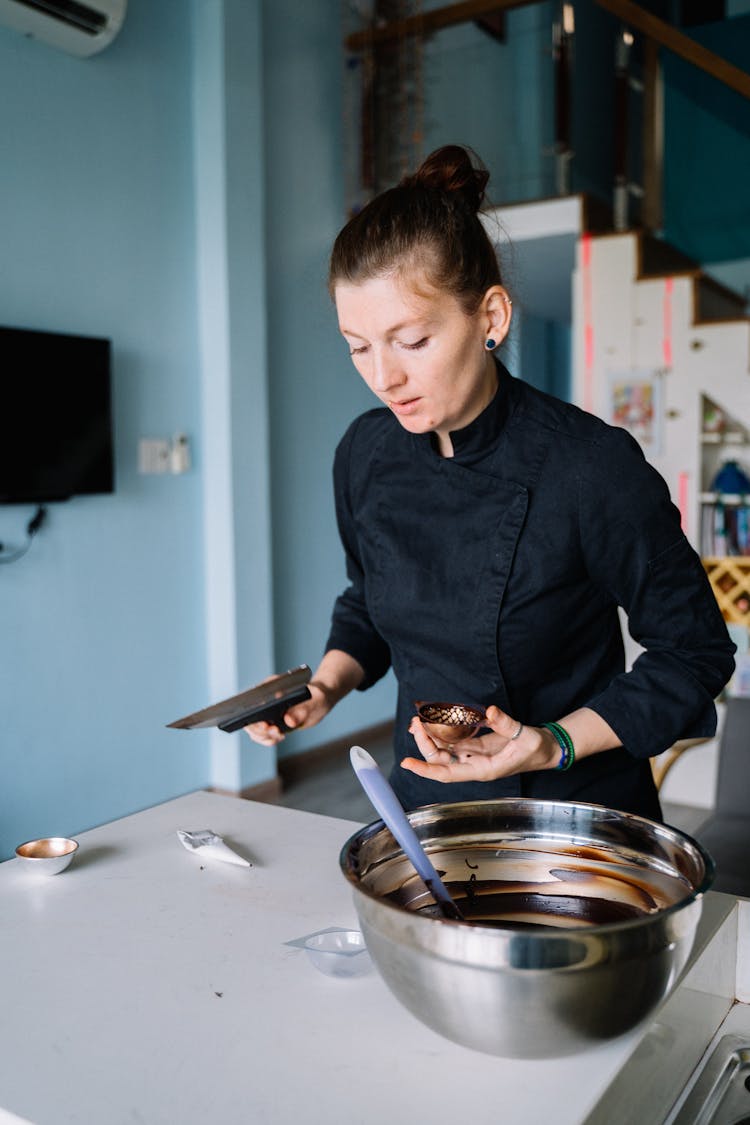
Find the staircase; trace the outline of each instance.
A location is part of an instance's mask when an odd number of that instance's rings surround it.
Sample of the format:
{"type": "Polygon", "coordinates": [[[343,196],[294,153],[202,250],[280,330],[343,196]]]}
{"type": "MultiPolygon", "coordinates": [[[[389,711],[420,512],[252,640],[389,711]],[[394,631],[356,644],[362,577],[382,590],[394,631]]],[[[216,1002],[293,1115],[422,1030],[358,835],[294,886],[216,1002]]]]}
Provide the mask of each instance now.
{"type": "Polygon", "coordinates": [[[745,300],[714,280],[681,252],[640,230],[605,234],[584,234],[579,241],[573,285],[573,401],[609,422],[625,426],[639,438],[647,458],[665,478],[682,517],[683,529],[703,558],[726,620],[750,626],[750,553],[726,559],[706,550],[706,519],[730,505],[747,508],[750,497],[717,498],[710,491],[719,452],[738,461],[750,475],[750,317],[745,314],[745,300]],[[713,410],[711,433],[706,425],[708,403],[713,410]]]}

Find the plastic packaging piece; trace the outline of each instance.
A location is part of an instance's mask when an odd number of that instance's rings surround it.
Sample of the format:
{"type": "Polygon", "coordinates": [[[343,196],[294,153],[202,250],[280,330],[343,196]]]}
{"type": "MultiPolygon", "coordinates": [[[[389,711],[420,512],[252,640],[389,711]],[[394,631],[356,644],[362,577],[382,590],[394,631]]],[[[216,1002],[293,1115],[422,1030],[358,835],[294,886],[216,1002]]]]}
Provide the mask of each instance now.
{"type": "Polygon", "coordinates": [[[206,858],[216,859],[244,867],[251,867],[250,863],[227,846],[219,835],[208,829],[191,831],[178,829],[177,834],[180,841],[187,850],[206,858]]]}
{"type": "Polygon", "coordinates": [[[311,963],[320,971],[329,976],[344,978],[358,977],[372,970],[372,963],[361,932],[357,931],[329,931],[313,935],[306,940],[304,947],[311,963]]]}

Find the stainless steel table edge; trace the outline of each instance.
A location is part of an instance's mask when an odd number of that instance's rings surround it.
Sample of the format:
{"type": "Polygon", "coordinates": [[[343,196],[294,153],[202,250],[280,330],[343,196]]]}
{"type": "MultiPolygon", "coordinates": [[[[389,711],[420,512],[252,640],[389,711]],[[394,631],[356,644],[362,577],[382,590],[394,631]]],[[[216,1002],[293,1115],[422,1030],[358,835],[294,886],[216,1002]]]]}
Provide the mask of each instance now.
{"type": "Polygon", "coordinates": [[[659,1010],[616,1077],[609,1085],[582,1125],[635,1125],[647,1121],[652,1125],[664,1125],[701,1062],[710,1043],[735,1003],[737,979],[738,906],[734,896],[711,892],[705,898],[703,913],[691,957],[678,985],[659,1010]]]}

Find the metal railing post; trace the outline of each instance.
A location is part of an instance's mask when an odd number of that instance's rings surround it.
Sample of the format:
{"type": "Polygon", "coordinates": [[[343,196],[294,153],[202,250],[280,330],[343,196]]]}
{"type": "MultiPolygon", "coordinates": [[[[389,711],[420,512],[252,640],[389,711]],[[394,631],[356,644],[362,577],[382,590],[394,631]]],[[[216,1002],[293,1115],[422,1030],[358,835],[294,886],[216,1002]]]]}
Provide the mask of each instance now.
{"type": "Polygon", "coordinates": [[[645,228],[652,233],[661,231],[663,227],[663,166],[664,144],[664,103],[663,78],[658,44],[652,38],[646,38],[644,45],[644,91],[642,144],[643,156],[643,182],[642,221],[645,228]]]}
{"type": "Polygon", "coordinates": [[[573,3],[562,3],[561,18],[553,24],[553,47],[555,106],[555,170],[557,195],[564,196],[570,194],[571,186],[570,165],[573,154],[571,142],[571,92],[573,39],[575,29],[573,3]]]}
{"type": "Polygon", "coordinates": [[[615,45],[615,93],[614,116],[614,175],[613,214],[615,230],[621,231],[628,228],[629,218],[628,134],[629,70],[630,53],[633,41],[632,35],[624,28],[617,37],[615,45]]]}

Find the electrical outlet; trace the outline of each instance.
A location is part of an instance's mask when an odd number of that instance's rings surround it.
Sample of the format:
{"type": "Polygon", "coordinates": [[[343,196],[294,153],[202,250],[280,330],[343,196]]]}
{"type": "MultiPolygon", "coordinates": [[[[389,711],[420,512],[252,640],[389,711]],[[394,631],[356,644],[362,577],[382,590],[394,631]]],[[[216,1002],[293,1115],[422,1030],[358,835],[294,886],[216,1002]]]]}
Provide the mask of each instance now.
{"type": "Polygon", "coordinates": [[[186,434],[179,433],[174,436],[171,446],[170,455],[170,471],[174,474],[181,474],[187,472],[190,468],[191,463],[189,442],[186,434]]]}
{"type": "Polygon", "coordinates": [[[171,471],[171,442],[167,439],[154,439],[142,438],[139,443],[138,458],[138,469],[141,474],[163,474],[171,471]]]}

